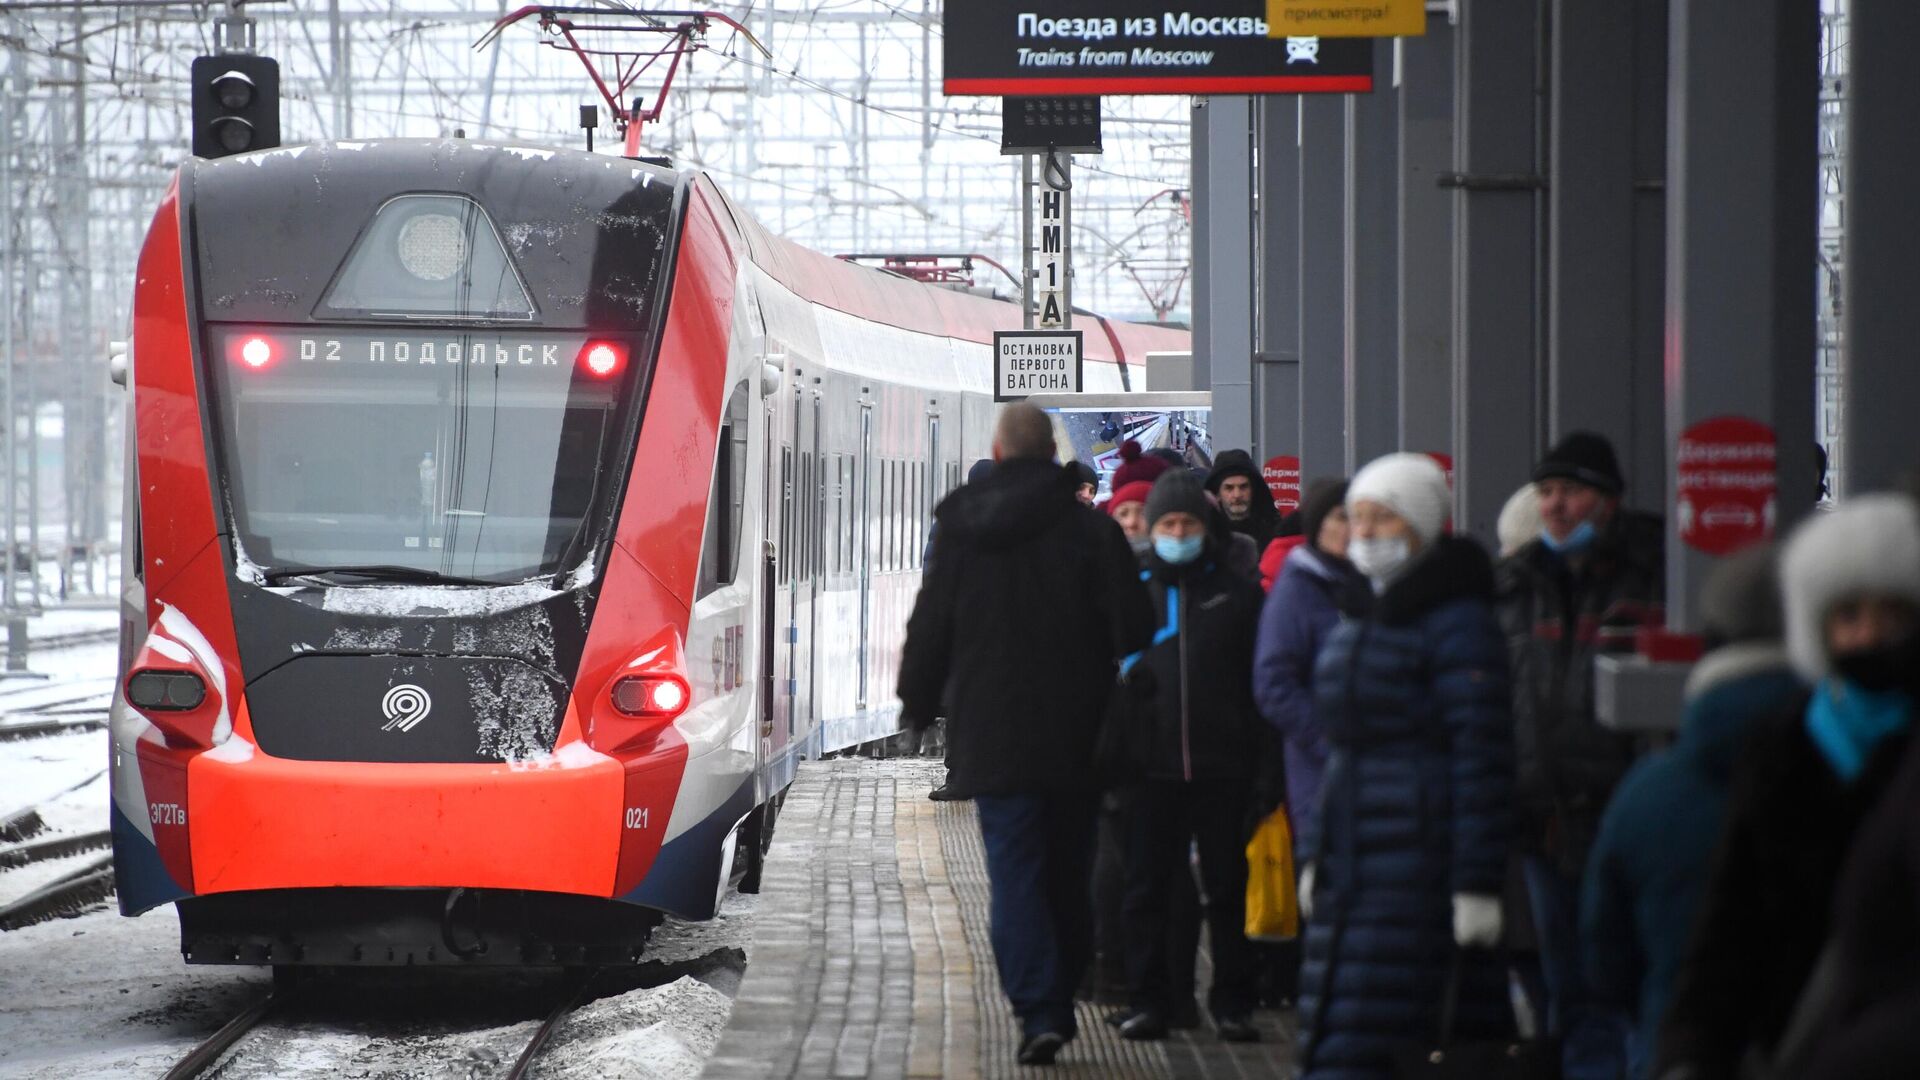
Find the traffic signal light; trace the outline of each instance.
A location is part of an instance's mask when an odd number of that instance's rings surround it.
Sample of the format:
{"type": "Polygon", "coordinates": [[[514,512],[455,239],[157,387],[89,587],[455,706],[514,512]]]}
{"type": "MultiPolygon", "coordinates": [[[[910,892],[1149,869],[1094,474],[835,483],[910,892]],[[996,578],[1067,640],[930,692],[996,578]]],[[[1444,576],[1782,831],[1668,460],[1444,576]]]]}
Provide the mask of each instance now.
{"type": "Polygon", "coordinates": [[[195,156],[210,158],[279,146],[280,142],[279,91],[279,64],[272,58],[245,53],[195,57],[191,68],[192,151],[195,156]]]}

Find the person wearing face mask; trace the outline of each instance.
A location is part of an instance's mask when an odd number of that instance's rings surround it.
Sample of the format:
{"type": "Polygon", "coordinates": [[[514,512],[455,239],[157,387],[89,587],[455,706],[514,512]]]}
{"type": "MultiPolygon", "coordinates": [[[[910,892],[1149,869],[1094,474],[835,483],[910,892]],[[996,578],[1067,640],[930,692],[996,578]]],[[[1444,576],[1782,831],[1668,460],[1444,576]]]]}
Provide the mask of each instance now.
{"type": "Polygon", "coordinates": [[[1506,651],[1494,610],[1494,577],[1490,557],[1474,540],[1445,535],[1450,496],[1443,472],[1425,455],[1395,453],[1371,463],[1356,475],[1347,491],[1348,555],[1376,594],[1364,615],[1345,620],[1329,635],[1314,672],[1315,717],[1331,748],[1319,816],[1302,831],[1302,908],[1307,917],[1306,965],[1301,976],[1301,1061],[1304,1080],[1383,1080],[1394,1075],[1394,1056],[1435,1036],[1450,986],[1455,990],[1451,1035],[1462,1042],[1506,1036],[1512,1029],[1505,975],[1498,954],[1510,829],[1513,752],[1506,651]]]}
{"type": "Polygon", "coordinates": [[[1910,739],[1915,703],[1908,687],[1914,636],[1920,629],[1920,529],[1910,501],[1896,495],[1857,497],[1797,527],[1781,558],[1788,657],[1812,690],[1756,726],[1738,763],[1710,880],[1672,1001],[1659,1033],[1654,1077],[1711,1080],[1740,1076],[1749,1058],[1767,1059],[1788,1023],[1826,940],[1835,888],[1856,831],[1887,790],[1910,739]]]}
{"type": "Polygon", "coordinates": [[[1164,1039],[1173,1009],[1168,945],[1169,895],[1178,876],[1189,872],[1189,852],[1197,846],[1215,974],[1207,999],[1218,1036],[1232,1042],[1258,1039],[1251,1015],[1257,998],[1257,959],[1244,935],[1249,799],[1262,744],[1260,724],[1251,693],[1253,640],[1262,597],[1256,583],[1223,565],[1223,540],[1207,530],[1211,507],[1202,486],[1184,470],[1171,470],[1156,481],[1146,505],[1153,548],[1142,574],[1162,623],[1151,647],[1124,662],[1150,671],[1154,702],[1139,770],[1144,778],[1129,792],[1124,808],[1128,1006],[1112,1018],[1124,1039],[1164,1039]]]}
{"type": "Polygon", "coordinates": [[[1595,1003],[1587,985],[1578,934],[1578,908],[1585,869],[1607,800],[1635,758],[1633,740],[1603,728],[1595,716],[1593,671],[1599,652],[1631,652],[1639,628],[1664,625],[1664,530],[1659,518],[1624,510],[1619,503],[1626,486],[1609,440],[1591,432],[1573,432],[1552,448],[1533,471],[1541,524],[1537,536],[1501,563],[1497,575],[1501,617],[1509,643],[1518,759],[1519,849],[1547,994],[1547,1030],[1561,1041],[1562,1070],[1567,1080],[1615,1080],[1624,1066],[1625,1028],[1618,1014],[1595,1003]]]}

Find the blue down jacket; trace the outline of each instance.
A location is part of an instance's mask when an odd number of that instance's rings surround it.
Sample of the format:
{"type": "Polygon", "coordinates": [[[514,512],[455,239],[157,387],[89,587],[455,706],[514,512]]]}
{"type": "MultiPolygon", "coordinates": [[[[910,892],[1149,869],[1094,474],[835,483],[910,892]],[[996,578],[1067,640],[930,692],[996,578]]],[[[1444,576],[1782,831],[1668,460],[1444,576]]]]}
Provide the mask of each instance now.
{"type": "Polygon", "coordinates": [[[1744,643],[1715,650],[1698,665],[1688,681],[1682,733],[1672,749],[1640,762],[1619,785],[1604,815],[1585,880],[1582,907],[1582,939],[1590,988],[1596,998],[1635,1017],[1644,1045],[1650,1052],[1680,969],[1721,833],[1735,760],[1756,723],[1806,695],[1777,643],[1744,643]]]}
{"type": "Polygon", "coordinates": [[[1340,602],[1358,600],[1368,589],[1349,564],[1305,545],[1289,553],[1262,610],[1254,660],[1254,692],[1263,717],[1284,737],[1284,764],[1288,806],[1296,834],[1314,826],[1329,748],[1313,710],[1313,672],[1320,649],[1340,620],[1340,602]]]}
{"type": "MultiPolygon", "coordinates": [[[[1452,934],[1452,896],[1459,893],[1501,895],[1512,830],[1514,755],[1506,644],[1493,609],[1494,578],[1488,555],[1470,539],[1444,538],[1425,552],[1377,599],[1368,618],[1341,623],[1322,650],[1315,676],[1316,712],[1331,747],[1319,822],[1303,835],[1302,853],[1316,864],[1315,896],[1301,981],[1302,1059],[1307,1080],[1378,1080],[1389,1076],[1394,1050],[1436,1039],[1443,995],[1456,955],[1452,934]]],[[[1504,977],[1495,952],[1473,949],[1459,954],[1462,974],[1454,1037],[1463,1040],[1501,1037],[1512,1028],[1504,977]]]]}

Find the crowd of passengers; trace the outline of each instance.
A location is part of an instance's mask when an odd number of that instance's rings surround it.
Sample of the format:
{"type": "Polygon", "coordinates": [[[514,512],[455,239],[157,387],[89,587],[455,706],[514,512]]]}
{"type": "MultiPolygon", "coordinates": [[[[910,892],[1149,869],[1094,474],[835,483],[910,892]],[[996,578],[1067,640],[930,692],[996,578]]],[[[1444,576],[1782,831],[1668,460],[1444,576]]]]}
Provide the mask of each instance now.
{"type": "Polygon", "coordinates": [[[1104,1017],[1127,1040],[1158,1040],[1201,1023],[1194,968],[1203,924],[1213,964],[1205,1016],[1220,1040],[1258,1042],[1260,1007],[1294,1009],[1298,1035],[1286,1049],[1308,1080],[1385,1079],[1439,1044],[1509,1043],[1543,1074],[1578,1080],[1920,1077],[1920,742],[1908,739],[1920,686],[1920,512],[1905,494],[1858,495],[1814,514],[1784,540],[1719,561],[1698,602],[1708,650],[1686,681],[1684,716],[1637,718],[1637,730],[1677,729],[1676,737],[1622,735],[1596,719],[1594,662],[1665,622],[1662,522],[1622,506],[1627,483],[1607,438],[1575,432],[1545,454],[1499,520],[1499,554],[1450,529],[1449,480],[1428,456],[1397,453],[1309,487],[1297,511],[1283,516],[1247,452],[1222,451],[1204,472],[1179,453],[1126,446],[1103,503],[1085,466],[1058,464],[1051,419],[1027,405],[1001,412],[989,461],[940,505],[902,660],[898,696],[915,731],[945,718],[949,782],[934,795],[976,804],[991,884],[991,937],[1002,987],[1022,1027],[1021,1064],[1050,1064],[1077,1035],[1076,996],[1122,1003],[1104,1017]],[[1248,840],[1280,807],[1290,827],[1302,930],[1290,946],[1247,939],[1248,840]]]}

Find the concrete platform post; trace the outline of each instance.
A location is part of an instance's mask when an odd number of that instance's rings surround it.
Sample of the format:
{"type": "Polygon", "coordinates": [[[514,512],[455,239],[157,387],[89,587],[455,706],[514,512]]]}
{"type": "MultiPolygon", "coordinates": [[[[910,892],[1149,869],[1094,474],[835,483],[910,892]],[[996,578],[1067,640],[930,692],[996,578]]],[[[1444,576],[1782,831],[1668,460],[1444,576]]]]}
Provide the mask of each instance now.
{"type": "Polygon", "coordinates": [[[1397,55],[1399,148],[1398,327],[1399,374],[1398,449],[1453,454],[1452,400],[1453,258],[1452,195],[1438,183],[1443,175],[1453,171],[1455,31],[1444,18],[1431,17],[1425,37],[1402,39],[1397,55]]]}
{"type": "Polygon", "coordinates": [[[1193,108],[1194,154],[1194,340],[1196,383],[1213,391],[1212,438],[1215,450],[1253,446],[1254,287],[1252,211],[1253,201],[1253,98],[1233,95],[1196,99],[1193,108]]]}
{"type": "Polygon", "coordinates": [[[1258,132],[1255,180],[1258,204],[1258,235],[1254,441],[1261,461],[1276,454],[1298,454],[1300,443],[1300,271],[1299,254],[1301,219],[1299,122],[1300,97],[1271,95],[1256,99],[1258,132]]]}
{"type": "Polygon", "coordinates": [[[1461,5],[1456,61],[1455,175],[1448,180],[1454,191],[1455,309],[1453,422],[1454,426],[1456,527],[1491,543],[1499,511],[1513,491],[1530,478],[1532,464],[1542,449],[1537,384],[1540,305],[1538,237],[1542,180],[1538,172],[1541,9],[1535,0],[1477,0],[1461,5]]]}
{"type": "Polygon", "coordinates": [[[1627,503],[1641,509],[1663,513],[1668,503],[1665,481],[1666,441],[1662,363],[1665,258],[1664,197],[1667,84],[1667,0],[1630,0],[1609,4],[1553,0],[1550,214],[1548,418],[1550,439],[1585,428],[1612,438],[1628,478],[1627,503]]]}
{"type": "Polygon", "coordinates": [[[1346,181],[1346,106],[1339,97],[1311,96],[1300,101],[1300,229],[1299,233],[1300,327],[1300,452],[1303,481],[1340,474],[1346,468],[1345,341],[1345,245],[1343,215],[1346,181]]]}
{"type": "Polygon", "coordinates": [[[1920,208],[1913,196],[1914,177],[1920,172],[1920,148],[1914,137],[1914,118],[1920,115],[1920,84],[1912,74],[1912,47],[1920,28],[1920,7],[1909,0],[1852,0],[1846,240],[1846,308],[1843,433],[1848,490],[1858,492],[1890,488],[1906,482],[1920,463],[1912,432],[1920,409],[1920,366],[1913,363],[1913,259],[1920,246],[1920,208]]]}
{"type": "MultiPolygon", "coordinates": [[[[1799,0],[1672,0],[1669,156],[1666,386],[1669,490],[1675,490],[1674,450],[1682,432],[1699,421],[1732,414],[1772,426],[1777,443],[1778,521],[1781,534],[1810,509],[1816,495],[1814,400],[1818,44],[1819,6],[1799,0]]],[[[1672,629],[1697,630],[1697,594],[1714,558],[1689,547],[1680,539],[1678,515],[1668,512],[1668,613],[1672,629]]],[[[1856,27],[1856,45],[1870,31],[1856,27]]]]}
{"type": "MultiPolygon", "coordinates": [[[[1343,353],[1346,410],[1344,450],[1346,475],[1351,475],[1367,462],[1398,449],[1399,405],[1398,314],[1398,115],[1396,95],[1384,86],[1370,93],[1344,96],[1345,139],[1343,353]]],[[[1394,46],[1391,39],[1374,40],[1374,70],[1392,71],[1394,46]]]]}

